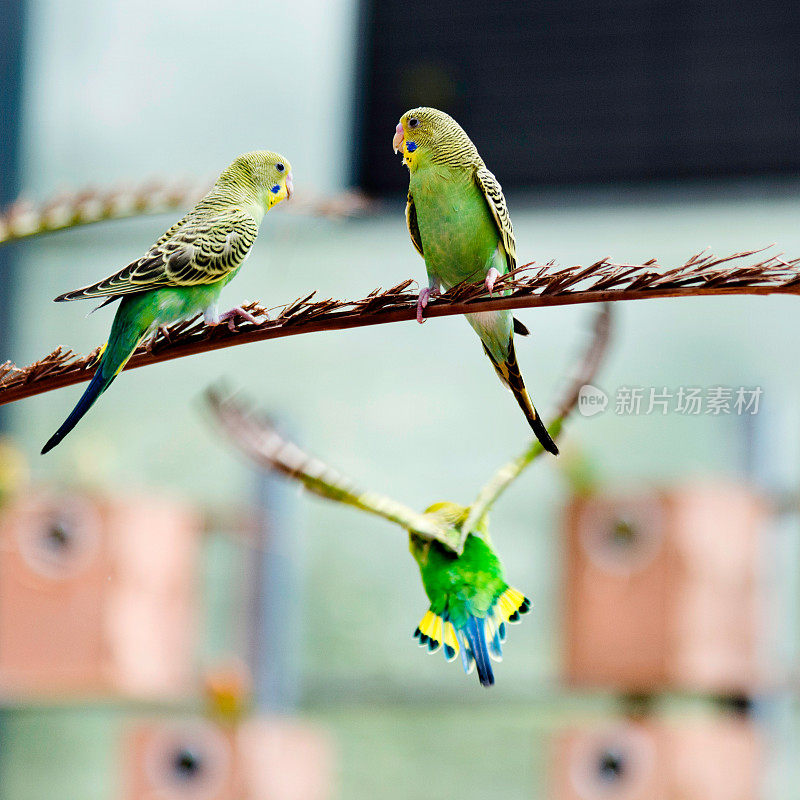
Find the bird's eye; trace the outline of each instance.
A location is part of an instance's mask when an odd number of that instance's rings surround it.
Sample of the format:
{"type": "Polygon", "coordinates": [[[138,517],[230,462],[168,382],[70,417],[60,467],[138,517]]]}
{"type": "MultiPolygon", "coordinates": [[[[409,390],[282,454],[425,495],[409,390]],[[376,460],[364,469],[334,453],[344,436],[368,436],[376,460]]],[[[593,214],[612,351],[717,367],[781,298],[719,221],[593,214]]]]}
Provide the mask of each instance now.
{"type": "Polygon", "coordinates": [[[284,164],[279,162],[279,163],[276,164],[276,167],[277,171],[282,172],[286,169],[285,168],[284,164]]]}
{"type": "Polygon", "coordinates": [[[417,118],[411,117],[408,122],[410,128],[415,128],[419,126],[419,121],[417,118]]]}

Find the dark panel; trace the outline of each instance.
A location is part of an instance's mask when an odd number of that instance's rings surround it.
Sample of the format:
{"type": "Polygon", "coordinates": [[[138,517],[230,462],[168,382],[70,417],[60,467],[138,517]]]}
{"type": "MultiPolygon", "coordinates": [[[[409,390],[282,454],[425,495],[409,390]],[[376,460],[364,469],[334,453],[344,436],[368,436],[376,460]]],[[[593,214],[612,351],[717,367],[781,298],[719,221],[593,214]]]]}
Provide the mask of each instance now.
{"type": "MultiPolygon", "coordinates": [[[[23,30],[23,0],[0,0],[0,208],[5,207],[19,193],[19,155],[23,30]]],[[[14,285],[14,256],[13,247],[0,247],[0,363],[11,357],[10,348],[14,285]]],[[[0,406],[0,432],[4,427],[6,416],[4,408],[0,406]]]]}
{"type": "Polygon", "coordinates": [[[800,4],[773,1],[715,2],[696,0],[620,0],[490,4],[471,0],[453,4],[418,0],[365,0],[359,108],[357,179],[365,189],[378,192],[402,190],[407,179],[389,150],[394,127],[402,111],[417,105],[434,105],[452,113],[469,133],[490,168],[498,174],[505,188],[540,184],[783,172],[800,169],[800,4]]]}

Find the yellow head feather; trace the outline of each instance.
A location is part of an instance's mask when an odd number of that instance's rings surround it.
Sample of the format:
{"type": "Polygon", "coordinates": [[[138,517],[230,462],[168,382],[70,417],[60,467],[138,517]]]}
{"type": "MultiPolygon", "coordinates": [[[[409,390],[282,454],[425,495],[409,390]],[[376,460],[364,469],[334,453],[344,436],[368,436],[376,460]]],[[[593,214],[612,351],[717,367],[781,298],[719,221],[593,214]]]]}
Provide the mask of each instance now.
{"type": "Polygon", "coordinates": [[[402,116],[393,142],[395,150],[403,153],[404,163],[413,171],[424,161],[456,167],[483,166],[477,150],[467,134],[451,116],[440,110],[428,107],[419,107],[408,111],[402,116]]]}

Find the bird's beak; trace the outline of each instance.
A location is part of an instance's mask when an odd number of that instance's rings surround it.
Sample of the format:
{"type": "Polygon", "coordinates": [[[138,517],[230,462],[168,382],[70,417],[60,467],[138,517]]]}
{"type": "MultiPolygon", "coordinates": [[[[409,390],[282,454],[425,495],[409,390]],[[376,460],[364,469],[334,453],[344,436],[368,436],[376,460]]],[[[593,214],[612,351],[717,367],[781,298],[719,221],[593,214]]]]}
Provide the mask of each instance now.
{"type": "Polygon", "coordinates": [[[393,147],[394,153],[398,153],[402,150],[404,142],[404,132],[402,124],[398,123],[396,127],[396,132],[393,138],[393,147]]]}
{"type": "Polygon", "coordinates": [[[285,183],[287,195],[287,199],[291,199],[294,191],[292,174],[290,169],[286,176],[285,183]]]}

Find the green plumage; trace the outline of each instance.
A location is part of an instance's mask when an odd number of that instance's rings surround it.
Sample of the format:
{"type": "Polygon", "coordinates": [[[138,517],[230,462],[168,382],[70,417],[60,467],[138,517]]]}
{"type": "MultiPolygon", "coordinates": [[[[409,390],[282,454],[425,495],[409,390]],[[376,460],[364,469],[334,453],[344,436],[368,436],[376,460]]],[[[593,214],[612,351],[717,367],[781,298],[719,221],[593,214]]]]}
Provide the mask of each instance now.
{"type": "MultiPolygon", "coordinates": [[[[435,109],[423,107],[406,112],[401,119],[394,142],[410,172],[406,219],[412,242],[425,261],[429,285],[420,295],[419,320],[430,291],[446,290],[463,281],[485,280],[490,292],[495,279],[516,267],[516,243],[505,200],[500,185],[485,165],[469,137],[449,115],[435,109]]],[[[509,311],[493,311],[466,315],[467,320],[479,336],[499,377],[512,392],[536,435],[546,449],[556,455],[558,451],[530,400],[517,364],[513,337],[515,324],[509,311]]],[[[519,323],[516,329],[525,330],[519,323]]]]}
{"type": "Polygon", "coordinates": [[[203,313],[207,324],[215,325],[227,320],[231,326],[237,315],[253,320],[251,316],[238,307],[220,316],[217,306],[221,290],[238,272],[254,244],[260,223],[269,208],[290,196],[293,188],[290,163],[280,155],[265,150],[241,155],[221,175],[209,193],[185,216],[160,237],[145,255],[106,279],[58,297],[56,301],[106,297],[103,305],[120,299],[107,344],[101,354],[95,375],[73,411],[44,447],[42,453],[48,452],[66,436],[121,371],[141,341],[156,328],[203,313]]]}
{"type": "MultiPolygon", "coordinates": [[[[424,588],[430,602],[429,610],[421,621],[414,635],[431,653],[443,648],[447,660],[453,660],[460,651],[464,668],[468,674],[476,665],[481,685],[489,686],[495,683],[490,659],[501,661],[506,623],[519,621],[519,615],[529,611],[530,602],[518,591],[509,587],[505,580],[502,564],[490,545],[487,520],[483,517],[466,537],[462,553],[458,556],[439,541],[423,538],[411,532],[409,536],[411,552],[418,564],[424,588]]],[[[443,501],[432,506],[425,513],[460,531],[471,509],[443,501]]]]}
{"type": "Polygon", "coordinates": [[[443,649],[448,662],[460,655],[467,674],[476,667],[482,685],[491,686],[494,681],[490,660],[501,660],[507,623],[514,623],[531,608],[529,600],[506,583],[501,562],[491,547],[488,529],[487,512],[493,500],[542,448],[535,442],[522,457],[503,467],[484,488],[470,508],[448,502],[437,503],[420,513],[385,495],[359,489],[341,474],[285,439],[266,421],[246,412],[233,397],[224,401],[216,391],[210,389],[206,397],[218,418],[233,437],[256,461],[298,482],[315,495],[376,515],[401,526],[408,532],[410,550],[419,567],[422,581],[430,606],[414,634],[430,653],[443,649]]]}
{"type": "MultiPolygon", "coordinates": [[[[410,534],[410,551],[419,565],[422,582],[431,604],[431,610],[438,615],[448,612],[455,626],[464,627],[469,614],[485,617],[497,598],[508,587],[503,577],[502,565],[486,539],[487,533],[485,520],[466,539],[463,552],[459,557],[437,541],[423,539],[410,534]]],[[[466,517],[467,509],[452,503],[440,503],[431,507],[426,513],[449,513],[453,525],[460,525],[466,517]]]]}

